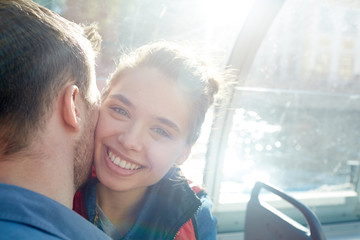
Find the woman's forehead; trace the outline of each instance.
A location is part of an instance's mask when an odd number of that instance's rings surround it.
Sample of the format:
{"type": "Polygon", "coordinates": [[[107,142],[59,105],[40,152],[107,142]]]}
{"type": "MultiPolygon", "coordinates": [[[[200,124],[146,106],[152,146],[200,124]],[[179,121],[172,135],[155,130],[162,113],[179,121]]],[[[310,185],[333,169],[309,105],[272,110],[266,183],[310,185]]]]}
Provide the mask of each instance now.
{"type": "Polygon", "coordinates": [[[148,96],[148,94],[156,93],[159,95],[154,95],[151,97],[161,97],[165,98],[167,97],[174,100],[179,98],[181,99],[187,97],[183,94],[183,90],[175,80],[169,77],[156,68],[140,68],[135,70],[126,72],[118,76],[118,78],[113,83],[110,92],[113,93],[117,91],[124,91],[131,90],[134,95],[141,93],[145,96],[148,96]]]}

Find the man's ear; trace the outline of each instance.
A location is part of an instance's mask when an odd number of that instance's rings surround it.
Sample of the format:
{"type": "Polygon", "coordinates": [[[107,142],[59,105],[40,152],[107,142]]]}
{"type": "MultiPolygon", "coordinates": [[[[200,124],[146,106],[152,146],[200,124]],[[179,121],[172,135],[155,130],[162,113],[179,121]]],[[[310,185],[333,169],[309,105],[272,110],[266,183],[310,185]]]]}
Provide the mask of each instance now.
{"type": "Polygon", "coordinates": [[[182,154],[176,161],[176,164],[179,165],[180,165],[186,161],[189,156],[191,152],[191,147],[188,145],[186,145],[182,154]]]}
{"type": "Polygon", "coordinates": [[[76,102],[78,97],[79,99],[79,90],[77,86],[75,85],[70,85],[65,88],[65,90],[63,100],[62,110],[64,123],[70,128],[71,128],[76,131],[80,130],[79,117],[79,110],[77,105],[76,102]]]}

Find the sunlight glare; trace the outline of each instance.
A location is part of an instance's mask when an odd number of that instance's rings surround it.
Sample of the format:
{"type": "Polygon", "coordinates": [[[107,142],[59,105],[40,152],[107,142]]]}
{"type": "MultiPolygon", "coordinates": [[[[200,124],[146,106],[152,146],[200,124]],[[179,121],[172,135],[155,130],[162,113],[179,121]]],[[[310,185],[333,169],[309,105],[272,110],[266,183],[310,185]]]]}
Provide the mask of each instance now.
{"type": "Polygon", "coordinates": [[[270,176],[268,172],[260,170],[254,169],[253,171],[243,176],[243,183],[246,188],[251,189],[252,189],[256,181],[260,181],[267,182],[270,180],[270,176]]]}
{"type": "MultiPolygon", "coordinates": [[[[213,48],[213,43],[214,39],[218,39],[219,34],[223,35],[224,39],[224,43],[217,43],[221,45],[230,44],[231,47],[233,43],[229,43],[228,39],[235,39],[243,24],[253,4],[254,0],[201,0],[201,4],[203,8],[203,13],[206,17],[207,21],[207,32],[206,37],[207,41],[207,46],[203,46],[209,50],[213,48]],[[221,33],[218,31],[221,30],[221,33]]],[[[222,46],[226,48],[226,46],[222,46]]]]}

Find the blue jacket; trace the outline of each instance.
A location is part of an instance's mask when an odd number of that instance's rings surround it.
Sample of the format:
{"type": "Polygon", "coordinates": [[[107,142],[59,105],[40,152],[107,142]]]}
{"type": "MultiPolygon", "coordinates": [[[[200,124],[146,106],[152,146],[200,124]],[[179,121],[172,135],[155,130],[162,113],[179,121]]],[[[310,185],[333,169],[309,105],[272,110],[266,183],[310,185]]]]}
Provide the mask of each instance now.
{"type": "Polygon", "coordinates": [[[4,240],[23,239],[27,240],[32,239],[36,240],[43,239],[63,239],[67,240],[80,239],[109,239],[106,235],[70,209],[59,203],[43,195],[37,193],[17,186],[0,183],[0,239],[4,240]]]}
{"type": "MultiPolygon", "coordinates": [[[[216,219],[211,213],[211,202],[204,190],[196,187],[191,188],[187,180],[182,177],[179,169],[172,169],[163,179],[156,184],[149,187],[147,193],[144,198],[144,203],[139,215],[134,225],[126,235],[121,240],[154,239],[155,240],[180,239],[192,239],[211,240],[216,239],[216,219]]],[[[96,178],[78,193],[74,200],[74,209],[90,221],[94,223],[96,202],[96,184],[98,180],[96,178]]]]}

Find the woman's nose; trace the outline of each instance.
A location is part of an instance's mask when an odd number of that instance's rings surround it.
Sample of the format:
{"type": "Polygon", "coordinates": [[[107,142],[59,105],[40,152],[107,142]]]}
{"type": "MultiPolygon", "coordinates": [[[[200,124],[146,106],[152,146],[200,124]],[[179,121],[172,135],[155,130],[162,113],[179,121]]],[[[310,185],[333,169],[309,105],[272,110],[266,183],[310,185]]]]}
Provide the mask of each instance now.
{"type": "Polygon", "coordinates": [[[143,142],[142,129],[141,127],[136,124],[133,124],[119,134],[118,139],[124,147],[125,147],[130,150],[139,151],[142,149],[143,142]]]}

